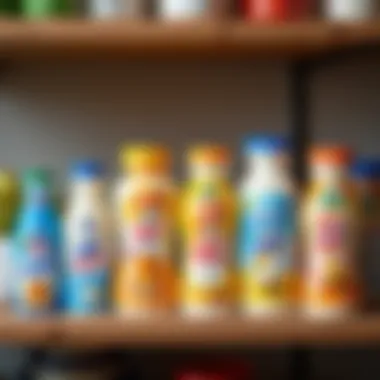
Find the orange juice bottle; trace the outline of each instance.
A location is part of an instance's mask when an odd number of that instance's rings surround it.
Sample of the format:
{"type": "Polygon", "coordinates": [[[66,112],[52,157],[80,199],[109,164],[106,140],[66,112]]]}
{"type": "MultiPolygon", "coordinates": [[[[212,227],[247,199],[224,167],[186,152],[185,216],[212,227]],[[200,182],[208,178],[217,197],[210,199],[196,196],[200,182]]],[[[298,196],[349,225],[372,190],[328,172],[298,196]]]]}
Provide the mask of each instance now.
{"type": "Polygon", "coordinates": [[[188,156],[190,180],[186,186],[182,201],[183,238],[184,246],[182,302],[182,309],[185,315],[194,316],[215,316],[223,314],[230,310],[232,305],[233,279],[233,255],[235,228],[235,196],[228,180],[228,171],[231,159],[228,151],[222,147],[205,145],[196,147],[190,150],[188,156]]]}
{"type": "Polygon", "coordinates": [[[356,208],[356,197],[349,176],[349,168],[351,157],[350,151],[343,147],[316,147],[311,154],[311,184],[305,200],[303,213],[304,218],[305,260],[305,308],[308,315],[319,317],[334,317],[347,316],[357,308],[358,295],[358,280],[356,252],[356,236],[358,231],[356,208]]]}
{"type": "Polygon", "coordinates": [[[117,200],[119,231],[122,240],[121,255],[119,259],[116,285],[116,308],[120,313],[132,315],[155,315],[159,312],[169,311],[173,307],[174,297],[174,270],[172,264],[172,243],[175,214],[175,208],[176,192],[170,176],[171,157],[168,151],[164,147],[152,145],[137,145],[126,147],[121,154],[122,165],[128,174],[127,178],[120,181],[117,190],[117,200]]]}

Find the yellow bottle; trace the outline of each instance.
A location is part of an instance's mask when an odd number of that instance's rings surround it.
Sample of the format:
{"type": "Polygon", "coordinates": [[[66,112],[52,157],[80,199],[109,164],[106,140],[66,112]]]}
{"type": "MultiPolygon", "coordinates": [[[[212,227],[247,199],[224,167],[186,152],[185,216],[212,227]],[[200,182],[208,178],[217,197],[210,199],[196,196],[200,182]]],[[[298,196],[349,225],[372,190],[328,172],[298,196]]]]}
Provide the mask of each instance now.
{"type": "Polygon", "coordinates": [[[232,189],[228,181],[228,172],[230,164],[230,153],[222,147],[205,145],[196,147],[190,150],[188,156],[189,173],[191,178],[185,189],[182,200],[183,258],[182,310],[185,315],[194,316],[216,316],[224,314],[231,309],[233,294],[233,255],[235,232],[236,210],[235,197],[232,189]]]}
{"type": "Polygon", "coordinates": [[[172,265],[173,233],[175,217],[176,190],[170,177],[171,158],[168,152],[165,148],[155,145],[136,145],[124,148],[122,154],[122,165],[129,176],[119,182],[117,190],[117,201],[119,232],[121,239],[121,255],[117,266],[118,270],[116,285],[116,308],[120,313],[139,316],[144,315],[156,316],[158,312],[167,312],[174,306],[174,270],[172,265]]]}

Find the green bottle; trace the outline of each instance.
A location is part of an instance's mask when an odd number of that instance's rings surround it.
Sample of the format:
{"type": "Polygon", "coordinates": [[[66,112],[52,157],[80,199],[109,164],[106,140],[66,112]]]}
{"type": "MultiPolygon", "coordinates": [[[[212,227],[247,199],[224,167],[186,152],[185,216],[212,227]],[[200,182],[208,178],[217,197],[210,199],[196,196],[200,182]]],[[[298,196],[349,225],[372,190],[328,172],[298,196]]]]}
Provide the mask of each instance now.
{"type": "Polygon", "coordinates": [[[13,228],[15,219],[18,209],[19,205],[20,193],[19,185],[16,180],[14,176],[10,173],[5,171],[0,171],[0,236],[9,236],[13,228]]]}
{"type": "Polygon", "coordinates": [[[69,14],[72,9],[71,0],[21,0],[22,8],[22,14],[27,18],[32,18],[41,19],[59,16],[63,16],[69,14]]]}

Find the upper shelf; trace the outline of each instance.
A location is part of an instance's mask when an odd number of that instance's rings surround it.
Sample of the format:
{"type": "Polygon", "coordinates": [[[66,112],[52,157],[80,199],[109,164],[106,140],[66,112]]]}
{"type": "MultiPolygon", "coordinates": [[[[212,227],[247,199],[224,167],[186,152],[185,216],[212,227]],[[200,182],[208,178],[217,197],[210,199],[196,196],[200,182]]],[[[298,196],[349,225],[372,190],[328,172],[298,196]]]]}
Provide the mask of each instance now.
{"type": "Polygon", "coordinates": [[[316,21],[298,23],[270,24],[256,24],[234,21],[205,21],[182,23],[167,23],[155,21],[117,21],[113,22],[72,20],[33,22],[0,20],[0,58],[7,60],[54,59],[90,59],[146,57],[153,58],[166,57],[175,58],[182,57],[191,58],[214,57],[230,58],[241,57],[274,57],[279,58],[312,57],[364,45],[380,45],[380,22],[345,24],[334,24],[316,21]]]}

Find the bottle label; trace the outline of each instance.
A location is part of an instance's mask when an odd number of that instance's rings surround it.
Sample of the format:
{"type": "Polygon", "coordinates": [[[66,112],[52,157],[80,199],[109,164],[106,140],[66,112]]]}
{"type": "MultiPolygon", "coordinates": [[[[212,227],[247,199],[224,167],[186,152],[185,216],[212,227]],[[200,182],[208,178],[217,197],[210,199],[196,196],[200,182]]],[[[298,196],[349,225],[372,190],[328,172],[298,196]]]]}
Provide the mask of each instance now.
{"type": "Polygon", "coordinates": [[[147,188],[135,193],[127,199],[123,206],[122,234],[123,242],[123,256],[120,267],[119,281],[116,289],[117,295],[117,302],[121,312],[146,312],[171,307],[173,302],[174,275],[171,264],[171,253],[174,207],[174,198],[172,192],[147,188]]]}
{"type": "Polygon", "coordinates": [[[169,198],[166,194],[155,192],[148,192],[134,195],[127,203],[125,207],[125,216],[123,236],[124,240],[124,251],[127,256],[166,256],[170,253],[171,233],[171,218],[172,212],[169,198]]]}
{"type": "Polygon", "coordinates": [[[202,187],[185,209],[188,214],[184,216],[187,220],[185,228],[186,240],[186,286],[185,301],[189,307],[202,308],[224,307],[228,301],[231,286],[229,272],[231,268],[232,222],[233,214],[232,205],[227,198],[222,198],[220,190],[214,185],[202,187]]]}
{"type": "Polygon", "coordinates": [[[309,302],[315,307],[339,307],[352,306],[357,296],[357,291],[355,275],[354,248],[355,239],[353,221],[349,211],[349,206],[345,201],[342,196],[336,193],[327,193],[321,197],[321,201],[319,205],[317,203],[308,228],[308,238],[309,244],[308,248],[309,260],[307,277],[308,281],[308,292],[309,302]]]}
{"type": "Polygon", "coordinates": [[[24,243],[25,254],[27,253],[21,272],[21,300],[26,303],[24,306],[31,309],[44,311],[50,308],[53,301],[53,269],[51,259],[52,261],[52,247],[44,236],[40,235],[34,235],[27,238],[24,243]]]}
{"type": "Polygon", "coordinates": [[[249,199],[243,204],[242,217],[242,257],[244,292],[244,300],[248,307],[261,307],[282,305],[288,300],[288,284],[291,278],[295,252],[296,222],[296,208],[295,199],[289,195],[278,193],[266,193],[249,199]]]}
{"type": "Polygon", "coordinates": [[[85,218],[76,225],[72,232],[72,238],[71,243],[68,248],[70,273],[68,281],[68,298],[67,302],[69,311],[82,314],[88,314],[100,312],[105,309],[107,290],[107,248],[105,242],[106,237],[103,230],[97,221],[92,218],[85,218]]]}

